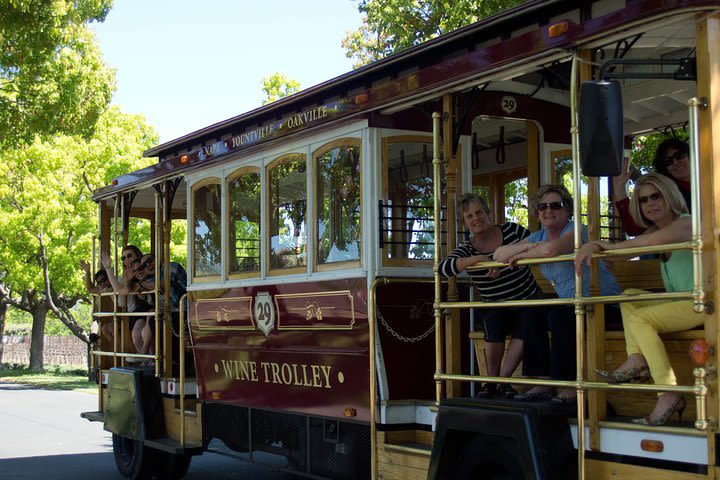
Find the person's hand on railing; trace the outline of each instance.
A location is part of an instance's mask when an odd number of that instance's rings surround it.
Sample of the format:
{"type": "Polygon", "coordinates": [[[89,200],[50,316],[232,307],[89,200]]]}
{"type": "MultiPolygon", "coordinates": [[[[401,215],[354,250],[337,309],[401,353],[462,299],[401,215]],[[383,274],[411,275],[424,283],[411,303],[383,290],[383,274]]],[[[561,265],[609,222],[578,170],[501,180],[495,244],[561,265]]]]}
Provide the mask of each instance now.
{"type": "Polygon", "coordinates": [[[612,248],[612,244],[608,242],[599,240],[594,240],[581,246],[577,253],[575,260],[575,270],[577,275],[582,276],[584,265],[590,266],[593,254],[608,250],[612,248]]]}

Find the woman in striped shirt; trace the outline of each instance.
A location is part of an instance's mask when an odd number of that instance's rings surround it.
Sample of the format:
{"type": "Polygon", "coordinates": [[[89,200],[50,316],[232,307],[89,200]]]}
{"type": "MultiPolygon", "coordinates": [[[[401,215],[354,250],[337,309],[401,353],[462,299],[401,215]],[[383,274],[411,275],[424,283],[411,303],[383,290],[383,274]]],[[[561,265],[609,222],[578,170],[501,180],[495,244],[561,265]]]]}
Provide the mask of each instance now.
{"type": "MultiPolygon", "coordinates": [[[[500,307],[477,309],[485,334],[485,350],[488,376],[510,377],[523,359],[523,374],[533,376],[548,375],[548,340],[544,322],[540,322],[535,318],[543,318],[544,314],[539,308],[500,307]],[[503,362],[506,334],[513,335],[503,362]]],[[[461,197],[460,206],[465,225],[472,237],[460,245],[440,263],[439,270],[442,276],[456,276],[475,263],[493,261],[493,252],[499,247],[519,242],[531,234],[527,229],[513,222],[497,225],[491,224],[489,208],[485,199],[474,194],[466,193],[461,197]]],[[[507,267],[468,271],[469,275],[482,301],[487,302],[539,298],[540,290],[529,267],[511,268],[507,267]]],[[[479,394],[482,398],[498,395],[510,398],[517,392],[509,385],[484,384],[479,394]]]]}

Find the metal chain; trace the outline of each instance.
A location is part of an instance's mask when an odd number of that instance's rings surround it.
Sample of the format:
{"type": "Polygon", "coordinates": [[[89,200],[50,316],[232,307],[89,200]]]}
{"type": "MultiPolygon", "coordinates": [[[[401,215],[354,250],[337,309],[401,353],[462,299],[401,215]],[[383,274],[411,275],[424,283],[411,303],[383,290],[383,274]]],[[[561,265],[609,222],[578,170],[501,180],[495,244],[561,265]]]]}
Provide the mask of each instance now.
{"type": "Polygon", "coordinates": [[[396,338],[403,342],[410,343],[417,342],[425,338],[434,331],[435,327],[434,322],[432,325],[427,331],[423,333],[418,336],[412,338],[406,337],[401,335],[391,328],[389,324],[385,320],[380,311],[376,307],[376,313],[382,324],[389,333],[396,338]]]}

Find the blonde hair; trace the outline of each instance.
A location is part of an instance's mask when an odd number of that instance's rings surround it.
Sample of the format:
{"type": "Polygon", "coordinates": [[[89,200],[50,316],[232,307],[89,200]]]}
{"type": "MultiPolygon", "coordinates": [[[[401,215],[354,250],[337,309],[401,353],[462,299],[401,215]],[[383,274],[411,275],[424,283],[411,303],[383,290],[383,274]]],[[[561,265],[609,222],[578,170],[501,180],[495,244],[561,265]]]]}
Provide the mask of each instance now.
{"type": "Polygon", "coordinates": [[[629,209],[631,216],[637,225],[646,228],[650,227],[653,223],[644,216],[640,207],[639,196],[639,188],[645,185],[654,185],[663,196],[672,214],[676,217],[683,213],[687,213],[688,211],[686,203],[675,182],[668,177],[659,173],[653,172],[640,177],[637,181],[630,201],[629,209]]]}

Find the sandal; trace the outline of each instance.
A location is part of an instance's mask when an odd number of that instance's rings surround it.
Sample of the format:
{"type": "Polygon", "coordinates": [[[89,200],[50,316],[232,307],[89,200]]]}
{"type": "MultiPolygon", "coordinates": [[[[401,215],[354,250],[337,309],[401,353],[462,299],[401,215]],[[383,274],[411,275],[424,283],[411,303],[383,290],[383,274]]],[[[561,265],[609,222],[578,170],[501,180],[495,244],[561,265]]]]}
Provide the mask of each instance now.
{"type": "Polygon", "coordinates": [[[476,398],[490,398],[495,397],[498,391],[497,384],[491,383],[484,383],[481,387],[476,394],[476,398]]]}
{"type": "Polygon", "coordinates": [[[518,396],[518,391],[513,388],[510,384],[500,384],[497,388],[498,396],[503,397],[507,399],[513,399],[517,394],[518,396]]]}

